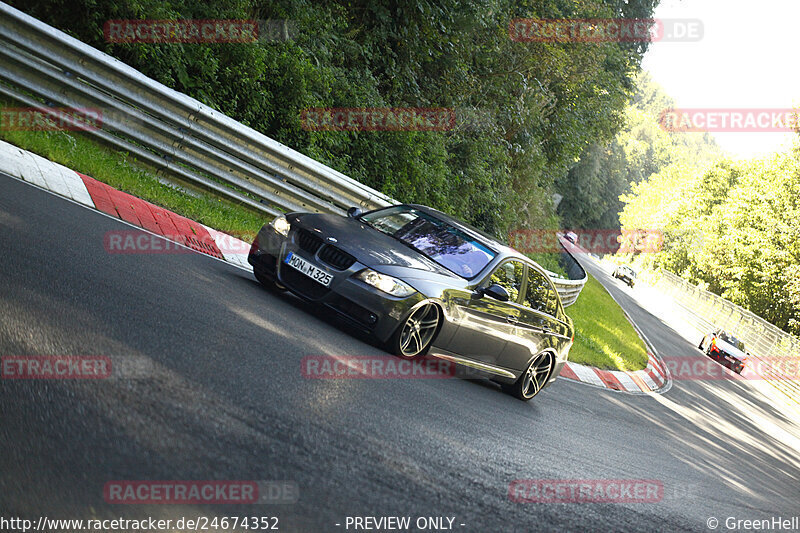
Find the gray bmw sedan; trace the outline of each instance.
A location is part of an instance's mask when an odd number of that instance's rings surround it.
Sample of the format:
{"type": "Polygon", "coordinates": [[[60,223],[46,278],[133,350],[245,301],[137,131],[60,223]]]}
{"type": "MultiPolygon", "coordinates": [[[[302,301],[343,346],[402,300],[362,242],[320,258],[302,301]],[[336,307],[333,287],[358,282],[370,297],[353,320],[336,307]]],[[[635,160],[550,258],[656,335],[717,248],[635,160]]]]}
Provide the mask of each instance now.
{"type": "Polygon", "coordinates": [[[488,235],[439,211],[423,206],[401,204],[364,213],[352,207],[346,216],[297,212],[279,216],[260,230],[247,257],[258,280],[269,288],[287,289],[300,298],[326,307],[384,343],[387,349],[401,358],[414,359],[426,354],[468,367],[500,383],[504,390],[525,401],[530,399],[555,380],[567,359],[574,337],[573,321],[566,315],[552,281],[537,263],[488,235]]]}

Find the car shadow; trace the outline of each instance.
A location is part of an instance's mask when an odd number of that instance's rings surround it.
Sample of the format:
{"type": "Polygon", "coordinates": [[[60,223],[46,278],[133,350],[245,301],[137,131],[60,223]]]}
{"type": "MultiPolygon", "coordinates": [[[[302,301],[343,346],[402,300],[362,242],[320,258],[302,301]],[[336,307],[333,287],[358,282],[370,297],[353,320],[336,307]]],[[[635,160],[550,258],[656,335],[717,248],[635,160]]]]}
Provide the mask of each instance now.
{"type": "Polygon", "coordinates": [[[385,351],[385,346],[366,331],[356,326],[334,311],[314,303],[306,301],[286,290],[264,286],[251,273],[239,272],[232,276],[245,285],[256,288],[261,291],[267,296],[277,298],[297,309],[309,314],[351,336],[375,348],[385,351]]]}
{"type": "MultiPolygon", "coordinates": [[[[232,275],[238,283],[247,288],[251,288],[261,291],[267,297],[278,298],[283,302],[302,312],[306,313],[362,342],[383,352],[387,355],[392,355],[381,342],[366,331],[354,325],[334,311],[304,300],[288,291],[264,286],[249,272],[239,271],[232,275]]],[[[538,397],[529,402],[522,402],[505,393],[500,384],[484,376],[478,375],[471,375],[467,376],[458,376],[454,378],[480,387],[484,390],[499,394],[508,399],[511,405],[527,406],[535,404],[538,397]]]]}

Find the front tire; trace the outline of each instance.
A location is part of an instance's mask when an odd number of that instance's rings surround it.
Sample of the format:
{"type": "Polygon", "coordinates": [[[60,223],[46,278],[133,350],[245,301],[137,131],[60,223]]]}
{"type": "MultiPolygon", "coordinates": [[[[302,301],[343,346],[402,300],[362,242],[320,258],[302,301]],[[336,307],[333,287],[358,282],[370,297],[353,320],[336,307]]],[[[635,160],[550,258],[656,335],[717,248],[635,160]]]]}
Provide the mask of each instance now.
{"type": "Polygon", "coordinates": [[[419,358],[426,354],[435,337],[441,323],[442,315],[440,308],[434,303],[426,303],[414,309],[397,329],[390,339],[387,347],[390,352],[402,358],[411,360],[419,358]]]}
{"type": "Polygon", "coordinates": [[[551,352],[542,352],[533,359],[524,373],[520,376],[516,382],[510,385],[503,385],[503,389],[506,393],[510,394],[523,401],[529,401],[543,389],[549,378],[555,363],[554,357],[551,352]]]}

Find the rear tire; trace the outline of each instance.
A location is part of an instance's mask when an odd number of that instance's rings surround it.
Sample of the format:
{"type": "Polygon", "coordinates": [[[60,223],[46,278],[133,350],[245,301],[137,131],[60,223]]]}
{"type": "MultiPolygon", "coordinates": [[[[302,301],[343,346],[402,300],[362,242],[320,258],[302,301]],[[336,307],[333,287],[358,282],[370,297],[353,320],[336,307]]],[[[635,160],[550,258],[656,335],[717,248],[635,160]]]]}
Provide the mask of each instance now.
{"type": "Polygon", "coordinates": [[[529,401],[543,389],[549,378],[555,363],[554,355],[550,352],[542,352],[533,359],[524,373],[512,384],[503,384],[502,389],[507,393],[523,401],[529,401]]]}

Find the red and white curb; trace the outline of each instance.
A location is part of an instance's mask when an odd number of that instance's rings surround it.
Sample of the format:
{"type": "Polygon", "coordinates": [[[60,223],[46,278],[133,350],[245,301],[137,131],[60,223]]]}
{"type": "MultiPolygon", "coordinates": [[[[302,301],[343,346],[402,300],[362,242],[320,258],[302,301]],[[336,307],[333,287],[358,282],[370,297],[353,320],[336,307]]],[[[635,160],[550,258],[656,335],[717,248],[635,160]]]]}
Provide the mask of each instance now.
{"type": "Polygon", "coordinates": [[[595,367],[568,362],[564,366],[559,376],[563,378],[573,380],[603,388],[625,392],[642,394],[653,392],[664,393],[672,387],[672,380],[669,370],[657,354],[656,350],[645,334],[636,324],[610,291],[607,291],[609,295],[618,305],[642,341],[648,349],[648,361],[645,369],[631,372],[603,370],[595,367]]]}
{"type": "Polygon", "coordinates": [[[604,388],[627,392],[638,393],[660,392],[670,384],[669,372],[653,354],[650,354],[646,369],[630,372],[626,371],[616,371],[604,370],[594,367],[571,362],[565,364],[559,376],[560,377],[604,388]]]}
{"type": "Polygon", "coordinates": [[[0,171],[99,211],[191,249],[252,271],[247,261],[250,244],[197,222],[123,192],[117,190],[94,179],[0,140],[0,171]]]}

